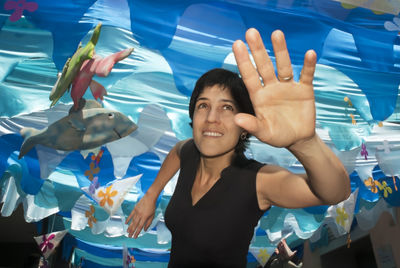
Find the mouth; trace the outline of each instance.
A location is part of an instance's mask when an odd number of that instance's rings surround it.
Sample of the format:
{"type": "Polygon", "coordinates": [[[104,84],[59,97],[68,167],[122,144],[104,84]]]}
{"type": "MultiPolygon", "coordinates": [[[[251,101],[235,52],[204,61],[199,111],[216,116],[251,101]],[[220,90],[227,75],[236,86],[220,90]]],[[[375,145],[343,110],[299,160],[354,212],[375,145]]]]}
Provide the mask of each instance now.
{"type": "Polygon", "coordinates": [[[223,134],[218,132],[210,131],[205,131],[204,133],[203,131],[203,136],[214,137],[219,137],[223,136],[223,134]]]}
{"type": "Polygon", "coordinates": [[[115,128],[113,129],[115,133],[116,133],[119,138],[123,138],[122,137],[116,129],[115,128]]]}

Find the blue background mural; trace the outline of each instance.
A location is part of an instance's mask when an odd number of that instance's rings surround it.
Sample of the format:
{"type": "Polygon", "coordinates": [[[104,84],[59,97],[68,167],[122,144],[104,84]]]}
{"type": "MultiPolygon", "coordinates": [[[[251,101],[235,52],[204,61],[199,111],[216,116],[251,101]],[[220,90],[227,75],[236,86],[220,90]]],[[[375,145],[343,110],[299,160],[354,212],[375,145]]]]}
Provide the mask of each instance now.
{"type": "MultiPolygon", "coordinates": [[[[374,224],[381,213],[400,205],[400,167],[400,110],[398,101],[400,78],[400,4],[395,1],[368,1],[362,6],[330,0],[212,1],[74,0],[58,1],[42,0],[22,1],[0,0],[0,185],[2,189],[2,216],[9,216],[19,204],[24,203],[26,221],[35,222],[56,214],[63,217],[68,234],[63,243],[64,251],[75,256],[76,263],[84,256],[86,268],[100,263],[112,267],[121,265],[123,244],[135,258],[137,267],[164,266],[168,262],[169,234],[163,221],[163,213],[174,188],[174,180],[169,183],[159,199],[156,215],[150,231],[133,240],[126,237],[125,218],[152,182],[168,151],[177,141],[191,137],[187,108],[191,92],[198,77],[211,68],[220,67],[238,71],[230,47],[236,39],[243,39],[246,28],[255,27],[261,32],[268,52],[273,51],[268,37],[276,28],[284,31],[297,80],[306,50],[314,49],[318,56],[314,85],[317,111],[317,132],[341,159],[349,172],[355,201],[343,204],[350,219],[363,226],[374,224]],[[23,139],[19,131],[26,127],[43,129],[68,114],[73,99],[66,93],[55,106],[50,108],[49,94],[67,59],[73,55],[80,43],[86,45],[97,23],[103,24],[95,52],[104,57],[127,48],[135,48],[130,56],[116,64],[108,76],[95,78],[108,91],[101,104],[105,108],[123,113],[138,125],[138,129],[125,138],[106,144],[96,150],[64,152],[38,145],[23,158],[17,159],[23,139]],[[141,179],[124,194],[112,218],[90,195],[88,187],[99,190],[142,173],[141,179]],[[94,216],[98,221],[90,227],[87,214],[92,204],[95,209],[94,216]]],[[[274,247],[280,237],[288,237],[288,241],[320,240],[321,229],[329,223],[342,234],[350,230],[341,227],[327,206],[292,210],[274,207],[261,219],[250,248],[274,247]]],[[[273,148],[252,139],[247,155],[263,162],[280,165],[297,172],[303,171],[300,163],[284,149],[273,148]]],[[[249,252],[249,263],[256,263],[257,256],[249,252]]],[[[94,99],[87,91],[83,98],[94,99]]]]}

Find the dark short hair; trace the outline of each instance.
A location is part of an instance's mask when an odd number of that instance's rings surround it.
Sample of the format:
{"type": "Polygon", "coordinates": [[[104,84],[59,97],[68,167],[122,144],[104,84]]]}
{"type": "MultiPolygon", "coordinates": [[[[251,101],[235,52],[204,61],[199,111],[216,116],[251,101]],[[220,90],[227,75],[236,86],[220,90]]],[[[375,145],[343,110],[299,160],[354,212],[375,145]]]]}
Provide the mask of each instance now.
{"type": "MultiPolygon", "coordinates": [[[[255,113],[246,87],[243,81],[240,76],[236,73],[225,69],[219,68],[215,68],[203,74],[197,81],[191,96],[189,106],[189,115],[191,120],[193,121],[193,117],[196,103],[199,96],[207,87],[212,87],[215,85],[219,85],[224,89],[228,89],[234,100],[240,113],[246,113],[255,115],[255,113]]],[[[250,138],[250,134],[247,134],[247,138],[243,140],[239,138],[239,140],[235,150],[236,153],[243,153],[246,149],[250,138]]],[[[191,128],[193,126],[192,122],[190,124],[191,128]]]]}

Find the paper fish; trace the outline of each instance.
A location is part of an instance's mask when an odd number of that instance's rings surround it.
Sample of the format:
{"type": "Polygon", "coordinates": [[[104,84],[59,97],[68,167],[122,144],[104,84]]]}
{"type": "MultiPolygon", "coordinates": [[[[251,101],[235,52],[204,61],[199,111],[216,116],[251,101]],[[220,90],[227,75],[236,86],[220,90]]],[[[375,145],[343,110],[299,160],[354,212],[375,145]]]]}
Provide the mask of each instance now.
{"type": "Polygon", "coordinates": [[[99,83],[92,79],[94,75],[102,77],[108,76],[111,71],[113,67],[117,62],[122,60],[129,56],[132,52],[134,48],[128,48],[104,58],[98,55],[96,55],[91,59],[84,62],[79,72],[75,78],[72,84],[71,96],[74,102],[74,108],[77,110],[79,106],[79,101],[83,96],[89,86],[91,90],[92,94],[95,99],[103,99],[103,96],[106,95],[106,91],[104,87],[99,83]]]}
{"type": "Polygon", "coordinates": [[[119,112],[101,108],[101,104],[93,100],[88,100],[79,111],[73,112],[71,110],[69,115],[55,122],[43,130],[39,130],[32,128],[23,128],[20,133],[25,139],[20,150],[19,158],[21,158],[35,146],[39,144],[58,150],[66,151],[83,150],[95,148],[112,141],[119,139],[128,135],[137,129],[137,125],[126,116],[119,112]]]}
{"type": "Polygon", "coordinates": [[[61,74],[58,78],[56,83],[52,89],[49,98],[52,102],[50,107],[54,106],[57,102],[71,86],[71,85],[82,66],[85,60],[89,60],[93,57],[95,52],[94,49],[97,42],[99,38],[101,27],[101,23],[99,23],[94,30],[91,38],[87,44],[83,48],[80,44],[77,50],[72,57],[68,59],[64,66],[61,74]]]}

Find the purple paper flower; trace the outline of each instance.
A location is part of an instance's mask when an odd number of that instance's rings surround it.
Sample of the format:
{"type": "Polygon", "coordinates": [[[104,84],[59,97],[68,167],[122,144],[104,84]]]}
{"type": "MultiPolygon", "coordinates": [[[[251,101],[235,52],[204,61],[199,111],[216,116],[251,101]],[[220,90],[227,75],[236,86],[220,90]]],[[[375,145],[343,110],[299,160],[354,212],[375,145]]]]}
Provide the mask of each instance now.
{"type": "Polygon", "coordinates": [[[366,148],[366,146],[363,142],[362,146],[361,155],[362,156],[366,157],[365,158],[365,160],[369,159],[367,158],[368,154],[368,152],[366,148]]]}
{"type": "Polygon", "coordinates": [[[52,234],[50,235],[46,238],[46,235],[43,235],[42,239],[43,241],[39,246],[40,250],[44,253],[49,249],[50,251],[54,246],[54,244],[49,241],[55,238],[55,236],[56,235],[52,234]]]}
{"type": "Polygon", "coordinates": [[[26,0],[19,0],[17,1],[7,1],[4,5],[4,9],[6,10],[10,10],[14,9],[14,11],[10,17],[9,18],[10,21],[14,22],[19,20],[22,16],[23,12],[25,9],[31,12],[33,12],[38,8],[38,4],[35,2],[26,2],[26,0]]]}
{"type": "Polygon", "coordinates": [[[97,188],[99,188],[99,186],[98,177],[96,177],[98,176],[94,177],[89,187],[89,193],[92,195],[94,195],[97,188]]]}

